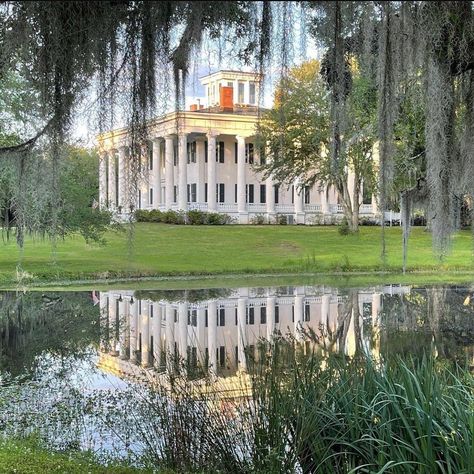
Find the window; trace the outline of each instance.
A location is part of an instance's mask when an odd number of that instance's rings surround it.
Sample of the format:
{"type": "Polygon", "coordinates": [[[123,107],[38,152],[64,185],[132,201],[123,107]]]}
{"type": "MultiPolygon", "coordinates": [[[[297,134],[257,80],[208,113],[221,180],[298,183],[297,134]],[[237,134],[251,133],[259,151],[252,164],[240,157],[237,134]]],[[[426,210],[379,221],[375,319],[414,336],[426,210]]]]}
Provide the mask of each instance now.
{"type": "Polygon", "coordinates": [[[254,313],[254,307],[251,307],[247,308],[246,320],[246,324],[249,325],[253,325],[254,323],[255,316],[254,313]]]}
{"type": "Polygon", "coordinates": [[[205,327],[208,327],[208,309],[206,309],[205,312],[205,327]]]}
{"type": "Polygon", "coordinates": [[[255,104],[256,100],[256,91],[255,82],[249,82],[249,104],[255,104]]]}
{"type": "Polygon", "coordinates": [[[187,143],[187,163],[196,163],[196,143],[194,140],[193,142],[187,143]]]}
{"type": "Polygon", "coordinates": [[[251,164],[255,163],[254,162],[254,147],[253,143],[247,143],[245,146],[245,162],[251,164]]]}
{"type": "Polygon", "coordinates": [[[225,346],[220,346],[218,350],[217,356],[218,358],[218,363],[220,367],[224,367],[225,365],[225,346]]]}
{"type": "Polygon", "coordinates": [[[149,353],[152,360],[154,360],[155,356],[154,351],[154,339],[153,335],[151,336],[150,337],[150,342],[149,353]]]}
{"type": "Polygon", "coordinates": [[[178,158],[178,152],[177,147],[173,142],[173,165],[176,166],[177,166],[178,158]]]}
{"type": "Polygon", "coordinates": [[[208,201],[208,185],[206,182],[204,188],[205,193],[205,197],[204,199],[206,204],[208,201]]]}
{"type": "Polygon", "coordinates": [[[177,323],[178,321],[178,313],[177,309],[174,309],[174,322],[177,323]]]}
{"type": "Polygon", "coordinates": [[[236,142],[234,142],[234,150],[235,160],[235,164],[239,163],[238,162],[238,143],[236,142]]]}
{"type": "Polygon", "coordinates": [[[153,318],[154,314],[154,306],[153,304],[149,304],[149,317],[152,318],[153,318]]]}
{"type": "Polygon", "coordinates": [[[244,103],[244,93],[245,87],[244,82],[239,81],[238,84],[238,103],[244,103]]]}
{"type": "Polygon", "coordinates": [[[260,324],[266,324],[266,307],[264,306],[263,305],[260,309],[260,324]]]}
{"type": "Polygon", "coordinates": [[[294,184],[291,188],[291,201],[293,205],[294,203],[295,188],[294,184]]]}
{"type": "Polygon", "coordinates": [[[234,187],[235,191],[235,203],[237,203],[238,199],[237,182],[234,187]]]}
{"type": "Polygon", "coordinates": [[[153,150],[152,146],[149,145],[147,150],[148,158],[148,166],[149,170],[153,170],[153,150]]]}
{"type": "Polygon", "coordinates": [[[276,305],[275,307],[275,311],[274,315],[275,319],[275,324],[279,324],[280,320],[279,313],[279,306],[276,305]]]}
{"type": "Polygon", "coordinates": [[[293,305],[292,307],[292,322],[294,322],[295,314],[295,310],[293,305]]]}
{"type": "Polygon", "coordinates": [[[150,188],[149,191],[149,205],[153,205],[153,188],[150,188]]]}
{"type": "Polygon", "coordinates": [[[187,201],[188,203],[192,203],[196,202],[197,196],[196,187],[196,183],[192,183],[187,185],[187,201]]]}
{"type": "Polygon", "coordinates": [[[217,183],[216,186],[216,201],[220,203],[224,203],[225,201],[225,187],[224,183],[217,183]]]}
{"type": "Polygon", "coordinates": [[[224,142],[223,141],[219,141],[216,145],[216,162],[223,163],[224,163],[224,159],[225,155],[224,156],[225,150],[224,142]]]}
{"type": "Polygon", "coordinates": [[[277,204],[279,203],[279,187],[278,185],[274,185],[274,203],[277,204]]]}
{"type": "Polygon", "coordinates": [[[236,306],[235,311],[235,324],[237,327],[238,323],[238,310],[236,306]]]}
{"type": "Polygon", "coordinates": [[[138,208],[141,209],[141,190],[138,190],[138,208]]]}
{"type": "Polygon", "coordinates": [[[305,322],[309,322],[310,320],[310,305],[308,304],[306,304],[304,308],[304,320],[305,322]]]}
{"type": "Polygon", "coordinates": [[[204,147],[205,151],[205,163],[209,162],[208,161],[208,142],[206,139],[204,147]]]}
{"type": "Polygon", "coordinates": [[[177,187],[175,184],[173,187],[173,202],[176,203],[177,201],[177,187]]]}
{"type": "Polygon", "coordinates": [[[141,315],[142,311],[142,302],[143,301],[139,300],[139,315],[141,315]]]}
{"type": "Polygon", "coordinates": [[[191,309],[193,310],[188,310],[188,320],[187,324],[190,326],[197,327],[197,310],[195,309],[191,309]]]}
{"type": "Polygon", "coordinates": [[[266,186],[265,184],[261,184],[260,187],[260,203],[266,203],[266,186]]]}
{"type": "Polygon", "coordinates": [[[217,326],[224,327],[225,325],[225,308],[219,308],[217,311],[217,326]]]}
{"type": "Polygon", "coordinates": [[[371,204],[372,202],[372,190],[370,184],[370,183],[364,181],[362,185],[362,203],[365,204],[371,204]]]}
{"type": "Polygon", "coordinates": [[[305,186],[304,189],[304,202],[305,204],[309,204],[310,202],[310,188],[309,186],[305,186]]]}
{"type": "Polygon", "coordinates": [[[248,184],[250,185],[246,185],[246,202],[249,203],[254,203],[254,185],[252,184],[248,184]]]}
{"type": "Polygon", "coordinates": [[[227,87],[233,87],[233,82],[232,81],[228,81],[227,83],[227,87]]]}

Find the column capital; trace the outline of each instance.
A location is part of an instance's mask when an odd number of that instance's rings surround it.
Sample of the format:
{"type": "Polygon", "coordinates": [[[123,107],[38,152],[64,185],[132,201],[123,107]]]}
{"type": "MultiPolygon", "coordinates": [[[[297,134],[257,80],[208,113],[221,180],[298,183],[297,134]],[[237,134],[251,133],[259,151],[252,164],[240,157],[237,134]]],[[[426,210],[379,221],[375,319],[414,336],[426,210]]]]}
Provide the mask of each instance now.
{"type": "Polygon", "coordinates": [[[162,137],[166,140],[174,140],[176,136],[176,134],[167,134],[162,137]]]}
{"type": "Polygon", "coordinates": [[[211,130],[206,134],[208,139],[216,139],[217,137],[220,133],[218,131],[214,130],[211,130]]]}

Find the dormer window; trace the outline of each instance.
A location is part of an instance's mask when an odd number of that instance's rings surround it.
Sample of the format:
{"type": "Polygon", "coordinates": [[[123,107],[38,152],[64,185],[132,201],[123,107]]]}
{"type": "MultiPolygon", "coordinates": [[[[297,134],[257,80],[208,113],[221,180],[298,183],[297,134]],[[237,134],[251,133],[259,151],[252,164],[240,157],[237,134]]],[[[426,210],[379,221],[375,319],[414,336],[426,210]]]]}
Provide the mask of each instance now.
{"type": "Polygon", "coordinates": [[[254,105],[256,101],[256,89],[255,82],[250,82],[249,85],[249,104],[254,105]]]}
{"type": "Polygon", "coordinates": [[[238,85],[238,103],[244,103],[244,82],[240,82],[239,80],[238,85]]]}

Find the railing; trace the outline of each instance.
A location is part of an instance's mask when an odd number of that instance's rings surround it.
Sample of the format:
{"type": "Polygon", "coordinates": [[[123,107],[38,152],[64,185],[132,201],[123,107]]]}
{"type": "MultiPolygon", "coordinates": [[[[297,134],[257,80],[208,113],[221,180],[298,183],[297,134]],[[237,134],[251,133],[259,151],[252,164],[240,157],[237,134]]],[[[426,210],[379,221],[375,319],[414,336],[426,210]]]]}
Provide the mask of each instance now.
{"type": "Polygon", "coordinates": [[[307,212],[321,212],[321,205],[319,204],[305,204],[304,207],[304,211],[307,212]]]}
{"type": "Polygon", "coordinates": [[[372,204],[363,204],[360,206],[359,213],[362,214],[373,214],[373,208],[372,204]]]}
{"type": "Polygon", "coordinates": [[[340,204],[329,204],[329,209],[332,214],[336,214],[343,213],[343,206],[340,204]]]}
{"type": "Polygon", "coordinates": [[[223,203],[217,203],[217,211],[222,212],[237,212],[237,204],[223,203]]]}
{"type": "Polygon", "coordinates": [[[247,208],[249,212],[258,213],[265,213],[266,211],[266,206],[265,204],[257,203],[248,203],[247,205],[248,207],[247,208]]]}
{"type": "Polygon", "coordinates": [[[293,213],[295,212],[294,207],[294,205],[277,204],[276,206],[275,204],[275,211],[278,213],[293,213]]]}
{"type": "Polygon", "coordinates": [[[207,211],[208,209],[208,204],[206,203],[188,203],[188,209],[191,210],[207,211]]]}

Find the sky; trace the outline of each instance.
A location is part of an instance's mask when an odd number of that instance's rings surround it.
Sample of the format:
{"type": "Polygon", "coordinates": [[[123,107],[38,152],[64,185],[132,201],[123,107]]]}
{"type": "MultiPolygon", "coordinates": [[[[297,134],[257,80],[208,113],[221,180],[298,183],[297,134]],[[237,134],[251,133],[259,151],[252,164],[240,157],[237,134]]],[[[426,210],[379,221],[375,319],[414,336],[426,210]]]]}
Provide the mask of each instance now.
{"type": "MultiPolygon", "coordinates": [[[[193,52],[185,90],[186,102],[184,107],[188,110],[190,103],[195,103],[197,98],[205,99],[204,88],[198,79],[222,69],[242,70],[250,72],[258,69],[242,63],[236,55],[240,45],[236,39],[225,37],[216,41],[204,41],[199,50],[193,52]]],[[[301,32],[301,22],[293,20],[291,29],[287,28],[286,34],[290,36],[290,41],[281,41],[282,32],[275,29],[274,34],[274,45],[269,62],[264,70],[264,97],[261,105],[266,108],[272,107],[274,86],[280,77],[281,71],[281,58],[282,52],[278,45],[291,45],[284,51],[289,66],[300,64],[305,60],[312,59],[320,59],[322,53],[316,46],[310,35],[301,32]]],[[[78,110],[73,128],[72,139],[85,146],[94,146],[97,134],[97,114],[92,95],[88,94],[78,110]]],[[[157,103],[166,103],[166,107],[156,113],[174,110],[174,97],[172,91],[168,91],[159,97],[157,103]]],[[[125,125],[125,120],[117,120],[117,128],[125,125]]],[[[163,84],[173,82],[165,79],[163,84]]],[[[287,22],[281,22],[280,24],[287,26],[287,22]]]]}

